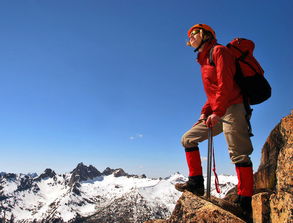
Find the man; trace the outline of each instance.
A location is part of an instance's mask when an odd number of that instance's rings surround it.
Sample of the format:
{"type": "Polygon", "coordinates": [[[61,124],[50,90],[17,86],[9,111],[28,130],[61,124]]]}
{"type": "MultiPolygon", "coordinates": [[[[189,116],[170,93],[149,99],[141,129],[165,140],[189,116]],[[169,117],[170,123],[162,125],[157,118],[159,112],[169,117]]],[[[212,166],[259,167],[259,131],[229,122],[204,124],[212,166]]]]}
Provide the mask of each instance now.
{"type": "Polygon", "coordinates": [[[197,62],[201,65],[202,80],[207,100],[201,111],[200,117],[197,123],[188,131],[182,136],[182,144],[185,149],[187,163],[189,170],[189,177],[187,183],[179,183],[175,185],[177,190],[182,191],[187,190],[199,196],[204,195],[204,182],[199,149],[198,144],[208,138],[208,128],[211,127],[214,136],[224,132],[230,157],[235,166],[238,179],[238,197],[237,201],[242,208],[247,211],[251,211],[251,198],[253,194],[253,174],[252,163],[249,156],[253,150],[249,134],[247,121],[245,117],[246,111],[243,102],[243,97],[239,88],[234,79],[236,68],[234,57],[225,46],[217,44],[215,31],[209,26],[204,24],[198,24],[191,27],[188,31],[189,42],[186,44],[196,49],[194,50],[198,52],[197,62]],[[214,66],[210,64],[210,52],[213,47],[213,52],[212,54],[214,66]]]}

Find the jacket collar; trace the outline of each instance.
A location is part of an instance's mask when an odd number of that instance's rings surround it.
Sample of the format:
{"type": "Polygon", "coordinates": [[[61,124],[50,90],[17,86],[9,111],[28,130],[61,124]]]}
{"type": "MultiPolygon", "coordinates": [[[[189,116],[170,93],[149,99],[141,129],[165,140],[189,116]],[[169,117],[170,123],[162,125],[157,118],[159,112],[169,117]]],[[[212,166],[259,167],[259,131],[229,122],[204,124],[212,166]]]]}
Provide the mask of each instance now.
{"type": "Polygon", "coordinates": [[[204,44],[203,49],[202,51],[198,53],[197,58],[197,60],[201,65],[204,59],[205,58],[210,56],[208,55],[210,51],[211,48],[217,44],[217,41],[214,39],[204,44]]]}

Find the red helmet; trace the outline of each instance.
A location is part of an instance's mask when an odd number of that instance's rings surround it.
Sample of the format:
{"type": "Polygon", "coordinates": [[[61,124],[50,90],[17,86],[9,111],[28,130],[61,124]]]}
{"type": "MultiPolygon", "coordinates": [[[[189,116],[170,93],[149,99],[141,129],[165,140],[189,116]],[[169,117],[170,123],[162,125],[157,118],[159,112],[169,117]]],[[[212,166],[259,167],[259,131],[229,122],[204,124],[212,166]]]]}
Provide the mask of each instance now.
{"type": "Polygon", "coordinates": [[[205,24],[197,24],[193,26],[189,29],[187,35],[188,33],[188,37],[190,37],[190,35],[193,29],[203,29],[207,31],[211,32],[212,36],[213,34],[214,39],[216,39],[216,35],[214,30],[209,26],[205,24]]]}

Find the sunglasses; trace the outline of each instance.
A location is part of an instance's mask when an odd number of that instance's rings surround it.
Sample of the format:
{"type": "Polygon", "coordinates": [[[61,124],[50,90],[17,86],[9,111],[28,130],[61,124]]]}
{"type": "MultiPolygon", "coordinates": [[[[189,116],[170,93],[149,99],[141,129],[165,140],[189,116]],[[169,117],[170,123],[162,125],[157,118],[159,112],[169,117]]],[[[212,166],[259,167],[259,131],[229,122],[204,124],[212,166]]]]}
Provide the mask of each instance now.
{"type": "Polygon", "coordinates": [[[193,30],[190,34],[189,38],[193,37],[194,36],[200,32],[200,30],[198,28],[197,30],[193,30]]]}

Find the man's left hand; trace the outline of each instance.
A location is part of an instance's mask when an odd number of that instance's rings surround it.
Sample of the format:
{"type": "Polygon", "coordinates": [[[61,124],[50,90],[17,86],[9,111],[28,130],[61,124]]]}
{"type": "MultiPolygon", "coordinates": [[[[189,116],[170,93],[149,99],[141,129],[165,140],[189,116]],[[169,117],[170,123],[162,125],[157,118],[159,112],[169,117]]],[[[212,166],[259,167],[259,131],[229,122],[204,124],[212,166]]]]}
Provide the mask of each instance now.
{"type": "Polygon", "coordinates": [[[215,114],[211,114],[213,115],[210,115],[207,119],[205,124],[209,127],[213,127],[220,121],[220,117],[215,114]]]}

